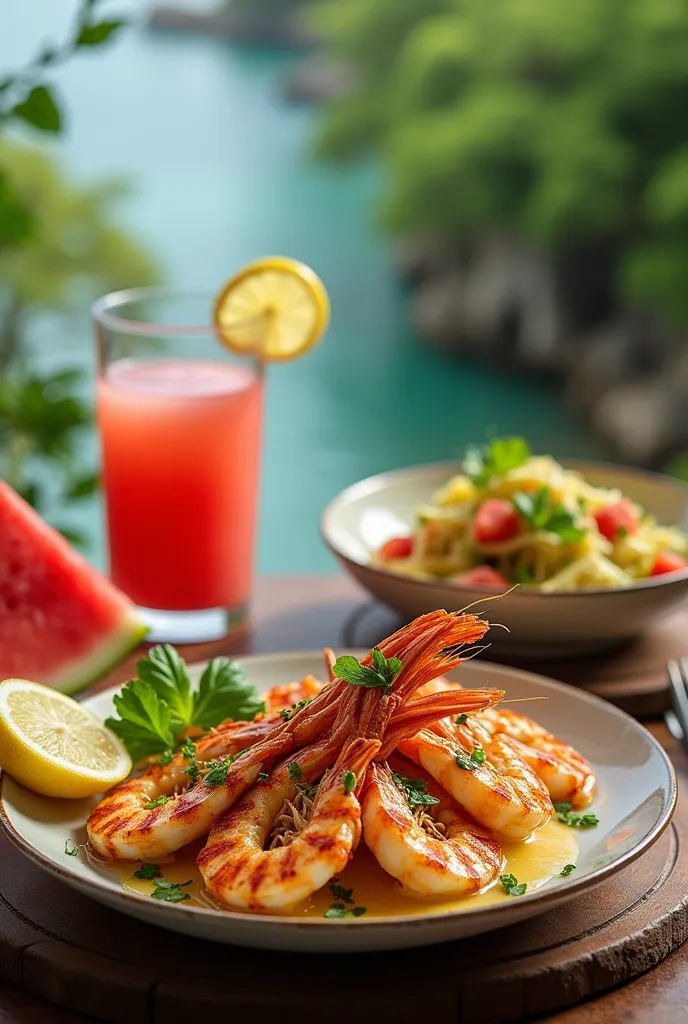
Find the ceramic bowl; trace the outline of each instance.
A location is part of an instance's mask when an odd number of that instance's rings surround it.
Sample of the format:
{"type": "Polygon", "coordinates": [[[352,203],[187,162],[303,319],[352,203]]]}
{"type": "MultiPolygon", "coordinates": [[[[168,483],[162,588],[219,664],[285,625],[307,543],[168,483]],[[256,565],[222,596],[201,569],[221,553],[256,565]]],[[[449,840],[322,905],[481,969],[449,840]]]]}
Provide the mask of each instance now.
{"type": "MultiPolygon", "coordinates": [[[[438,608],[457,611],[487,595],[484,589],[443,580],[411,578],[373,564],[373,555],[387,539],[412,532],[417,506],[430,501],[433,493],[461,469],[456,463],[446,462],[394,471],[370,477],[345,489],[326,507],[321,524],[324,540],[346,571],[356,578],[371,594],[409,619],[438,608]]],[[[494,649],[531,656],[554,657],[603,649],[633,638],[688,599],[688,570],[639,581],[627,589],[593,589],[556,593],[516,590],[491,608],[487,616],[509,628],[510,636],[495,630],[489,635],[494,649]]],[[[562,464],[581,473],[593,485],[619,489],[657,517],[658,523],[688,528],[688,489],[666,476],[612,465],[569,460],[562,464]]]]}

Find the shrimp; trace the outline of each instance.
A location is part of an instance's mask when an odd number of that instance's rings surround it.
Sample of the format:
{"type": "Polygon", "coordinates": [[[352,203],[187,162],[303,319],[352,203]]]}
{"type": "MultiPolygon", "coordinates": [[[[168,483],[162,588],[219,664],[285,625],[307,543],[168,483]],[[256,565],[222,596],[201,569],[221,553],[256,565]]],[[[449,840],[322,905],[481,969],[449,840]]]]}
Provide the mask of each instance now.
{"type": "Polygon", "coordinates": [[[267,782],[258,786],[212,827],[208,841],[197,860],[208,892],[225,907],[264,911],[288,909],[325,885],[345,867],[357,847],[361,833],[361,809],[358,796],[368,765],[379,749],[380,741],[357,738],[346,744],[339,757],[318,788],[310,820],[289,842],[266,849],[278,810],[298,792],[294,776],[296,764],[300,779],[311,781],[318,776],[331,756],[331,743],[303,753],[295,761],[278,767],[267,782]]]}
{"type": "MultiPolygon", "coordinates": [[[[433,718],[464,708],[471,711],[494,704],[504,694],[500,691],[468,691],[413,699],[414,691],[441,673],[461,663],[464,647],[478,641],[489,627],[480,617],[439,611],[419,617],[383,642],[379,648],[385,656],[401,658],[403,667],[390,692],[354,686],[333,676],[331,655],[327,661],[331,682],[284,718],[273,712],[252,723],[225,723],[197,743],[196,760],[200,765],[198,781],[189,787],[189,770],[194,765],[179,752],[167,766],[155,765],[110,790],[95,807],[86,825],[92,847],[103,857],[128,860],[149,859],[170,853],[208,832],[212,824],[254,785],[258,776],[291,753],[310,746],[323,737],[339,735],[340,745],[351,735],[374,738],[400,715],[405,723],[433,718]],[[232,759],[219,784],[207,785],[205,775],[216,780],[219,773],[211,770],[222,760],[232,759]]],[[[361,661],[366,667],[372,665],[372,652],[361,661]]],[[[286,699],[296,696],[292,689],[286,699]]]]}
{"type": "Polygon", "coordinates": [[[546,788],[530,766],[520,757],[508,738],[499,734],[491,735],[472,717],[460,726],[445,718],[420,731],[414,736],[398,743],[399,752],[419,764],[482,826],[511,839],[524,840],[550,820],[553,810],[552,803],[546,788]]]}
{"type": "Polygon", "coordinates": [[[406,892],[414,896],[463,896],[476,892],[492,883],[501,871],[505,859],[499,843],[453,804],[448,807],[446,799],[440,801],[436,817],[424,825],[429,816],[414,814],[401,790],[396,784],[388,765],[372,764],[362,802],[364,840],[382,868],[399,881],[406,892]]]}
{"type": "MultiPolygon", "coordinates": [[[[575,808],[582,808],[590,804],[595,794],[596,780],[591,766],[574,748],[560,740],[529,717],[500,707],[492,707],[480,711],[476,719],[491,735],[500,734],[510,738],[510,746],[534,771],[547,787],[552,800],[570,802],[575,808]]],[[[430,694],[460,689],[461,685],[441,677],[422,686],[417,694],[430,694]]]]}
{"type": "Polygon", "coordinates": [[[595,794],[596,778],[590,765],[574,748],[560,740],[527,716],[500,708],[490,708],[481,711],[476,718],[492,735],[503,734],[510,738],[512,748],[531,767],[546,786],[553,801],[570,802],[575,808],[582,808],[590,804],[595,794]]]}

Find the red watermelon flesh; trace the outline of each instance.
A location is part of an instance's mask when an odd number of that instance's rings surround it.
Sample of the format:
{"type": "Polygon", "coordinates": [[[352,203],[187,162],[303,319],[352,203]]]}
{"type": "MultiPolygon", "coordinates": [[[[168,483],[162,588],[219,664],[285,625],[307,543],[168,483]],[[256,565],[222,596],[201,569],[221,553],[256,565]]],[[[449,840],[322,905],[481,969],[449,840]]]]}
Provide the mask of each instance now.
{"type": "Polygon", "coordinates": [[[75,692],[102,674],[137,645],[146,632],[131,601],[73,550],[63,537],[50,527],[6,484],[0,481],[0,680],[14,676],[51,685],[65,692],[75,692]]]}

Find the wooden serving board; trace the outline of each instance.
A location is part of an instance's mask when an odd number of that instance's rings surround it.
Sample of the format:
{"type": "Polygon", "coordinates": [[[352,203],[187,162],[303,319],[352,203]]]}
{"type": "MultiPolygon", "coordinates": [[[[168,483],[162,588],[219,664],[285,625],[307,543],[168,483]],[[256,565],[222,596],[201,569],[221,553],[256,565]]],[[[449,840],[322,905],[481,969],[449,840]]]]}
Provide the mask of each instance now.
{"type": "MultiPolygon", "coordinates": [[[[682,610],[628,644],[600,654],[558,659],[510,658],[503,650],[494,656],[494,660],[525,669],[578,686],[608,700],[639,719],[644,720],[658,717],[672,705],[666,669],[666,660],[688,655],[688,611],[682,610]]],[[[402,624],[393,611],[375,602],[360,603],[350,614],[343,629],[342,644],[351,647],[368,647],[381,640],[402,624]]],[[[481,660],[491,659],[489,648],[481,656],[481,660]]]]}
{"type": "Polygon", "coordinates": [[[591,893],[532,920],[484,936],[424,949],[347,956],[287,954],[216,945],[160,930],[93,903],[27,862],[3,835],[0,839],[0,972],[9,982],[65,1009],[118,1024],[183,1024],[206,1018],[295,1022],[327,1020],[332,1024],[394,1020],[396,1024],[413,1024],[422,1019],[479,1024],[524,1020],[568,1006],[620,984],[651,968],[688,937],[688,856],[680,854],[687,838],[674,824],[639,861],[591,893]]]}

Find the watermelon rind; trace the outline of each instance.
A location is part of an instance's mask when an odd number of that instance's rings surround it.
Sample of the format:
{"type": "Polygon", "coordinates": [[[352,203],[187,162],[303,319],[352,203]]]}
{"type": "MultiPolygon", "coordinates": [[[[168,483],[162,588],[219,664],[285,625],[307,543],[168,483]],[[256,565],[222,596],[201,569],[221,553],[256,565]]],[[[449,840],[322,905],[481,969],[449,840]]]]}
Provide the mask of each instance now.
{"type": "Polygon", "coordinates": [[[72,695],[82,690],[105,674],[139,646],[149,632],[149,628],[132,614],[121,622],[116,632],[110,634],[105,641],[99,639],[92,652],[81,656],[50,677],[43,680],[44,683],[68,695],[72,695]]]}

